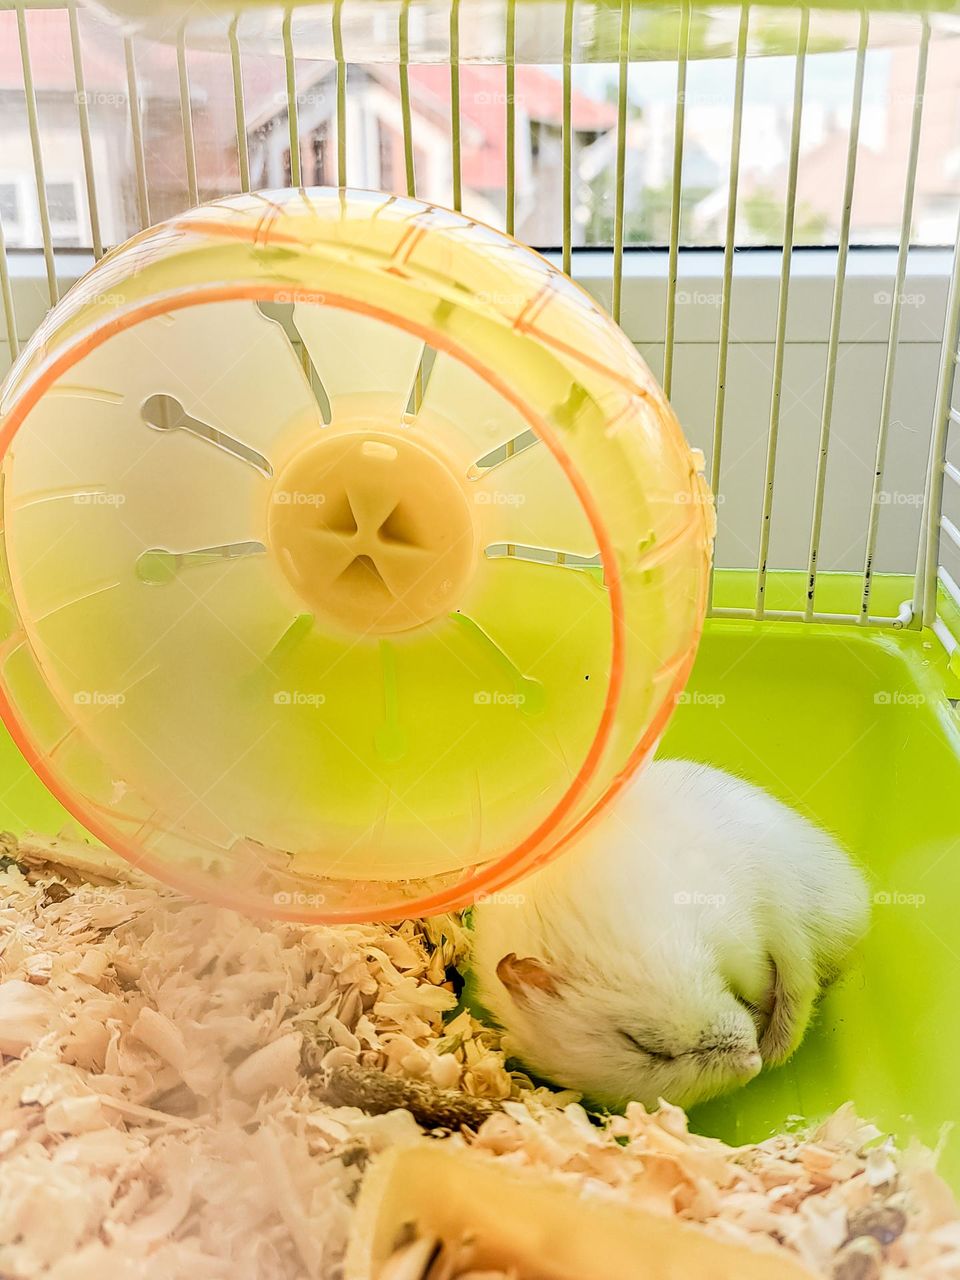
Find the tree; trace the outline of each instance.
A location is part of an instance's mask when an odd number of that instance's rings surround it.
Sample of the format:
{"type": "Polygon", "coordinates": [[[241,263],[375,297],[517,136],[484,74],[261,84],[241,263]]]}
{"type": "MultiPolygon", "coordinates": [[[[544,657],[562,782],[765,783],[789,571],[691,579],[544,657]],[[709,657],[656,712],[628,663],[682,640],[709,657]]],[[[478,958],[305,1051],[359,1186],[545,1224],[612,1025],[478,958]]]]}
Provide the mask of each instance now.
{"type": "MultiPolygon", "coordinates": [[[[770,189],[758,189],[742,201],[741,210],[753,239],[759,243],[776,245],[782,243],[785,211],[783,202],[770,189]]],[[[808,204],[802,203],[797,206],[794,225],[794,244],[823,244],[828,224],[827,216],[813,209],[808,204]]]]}

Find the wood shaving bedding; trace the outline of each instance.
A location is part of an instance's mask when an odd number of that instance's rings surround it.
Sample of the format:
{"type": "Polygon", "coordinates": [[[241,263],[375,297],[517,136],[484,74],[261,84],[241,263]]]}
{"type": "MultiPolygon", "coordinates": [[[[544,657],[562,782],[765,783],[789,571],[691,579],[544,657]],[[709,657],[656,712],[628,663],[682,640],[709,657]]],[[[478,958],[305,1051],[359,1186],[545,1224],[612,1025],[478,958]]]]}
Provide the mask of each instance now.
{"type": "MultiPolygon", "coordinates": [[[[57,841],[1,837],[0,850],[0,1271],[4,1279],[294,1280],[339,1277],[358,1190],[371,1156],[432,1133],[442,1141],[624,1198],[625,1202],[701,1224],[719,1238],[787,1250],[814,1274],[852,1280],[908,1275],[938,1280],[960,1276],[960,1218],[955,1200],[921,1149],[899,1153],[847,1106],[806,1139],[790,1134],[740,1149],[687,1133],[684,1114],[670,1105],[650,1116],[638,1105],[600,1127],[570,1094],[541,1088],[506,1068],[497,1033],[461,1010],[448,975],[466,951],[467,937],[455,916],[393,926],[305,926],[249,920],[229,911],[186,901],[98,851],[57,841]]],[[[408,1253],[397,1261],[396,1276],[422,1279],[408,1253]]],[[[468,1274],[444,1263],[445,1280],[468,1274]]]]}

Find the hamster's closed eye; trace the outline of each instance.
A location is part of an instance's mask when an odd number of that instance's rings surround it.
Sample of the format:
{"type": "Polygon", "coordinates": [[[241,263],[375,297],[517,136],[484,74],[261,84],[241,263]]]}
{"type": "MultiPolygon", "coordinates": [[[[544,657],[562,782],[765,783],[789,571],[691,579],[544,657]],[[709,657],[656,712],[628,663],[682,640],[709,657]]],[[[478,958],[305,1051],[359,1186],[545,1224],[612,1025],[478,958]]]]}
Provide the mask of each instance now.
{"type": "Polygon", "coordinates": [[[676,1055],[653,1048],[648,1045],[642,1043],[630,1032],[620,1029],[619,1033],[627,1043],[627,1044],[649,1057],[661,1060],[665,1062],[672,1061],[676,1055]]]}

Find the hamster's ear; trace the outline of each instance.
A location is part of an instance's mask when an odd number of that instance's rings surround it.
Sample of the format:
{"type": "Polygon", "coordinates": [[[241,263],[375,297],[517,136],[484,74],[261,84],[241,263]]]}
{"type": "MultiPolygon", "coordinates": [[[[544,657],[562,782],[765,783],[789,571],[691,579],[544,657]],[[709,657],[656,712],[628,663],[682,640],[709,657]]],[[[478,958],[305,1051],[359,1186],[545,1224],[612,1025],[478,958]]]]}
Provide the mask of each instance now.
{"type": "Polygon", "coordinates": [[[518,958],[515,953],[510,953],[501,958],[496,967],[497,976],[515,999],[524,1000],[534,993],[552,996],[559,994],[560,978],[540,960],[532,957],[518,958]]]}

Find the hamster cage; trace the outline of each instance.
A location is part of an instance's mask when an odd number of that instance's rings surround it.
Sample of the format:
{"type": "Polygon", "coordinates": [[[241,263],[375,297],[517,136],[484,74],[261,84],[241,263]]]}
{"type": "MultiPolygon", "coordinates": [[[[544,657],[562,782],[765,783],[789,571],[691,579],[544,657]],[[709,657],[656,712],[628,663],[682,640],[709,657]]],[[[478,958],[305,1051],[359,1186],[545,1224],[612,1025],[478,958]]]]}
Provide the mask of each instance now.
{"type": "MultiPolygon", "coordinates": [[[[5,13],[0,67],[9,120],[0,161],[0,294],[11,361],[66,284],[127,233],[215,194],[274,186],[368,186],[439,199],[530,239],[601,300],[659,374],[691,442],[703,448],[720,518],[717,552],[700,655],[660,751],[716,764],[749,778],[836,832],[870,873],[874,921],[853,969],[826,995],[816,1023],[795,1059],[735,1095],[699,1109],[693,1123],[735,1142],[763,1136],[797,1116],[813,1119],[848,1099],[889,1130],[933,1143],[955,1114],[960,956],[955,937],[960,769],[960,413],[955,398],[960,289],[956,231],[958,184],[956,55],[960,16],[952,4],[862,8],[835,1],[812,10],[773,4],[693,6],[583,0],[349,0],[276,9],[267,4],[162,5],[142,20],[132,0],[118,14],[35,7],[19,0],[5,13]],[[821,57],[835,57],[843,92],[825,106],[812,73],[821,57]],[[751,85],[764,68],[783,90],[769,111],[754,109],[751,85]],[[812,191],[834,201],[829,233],[810,212],[812,191]],[[644,164],[666,176],[647,183],[643,209],[630,204],[644,164]],[[719,132],[725,157],[722,176],[702,177],[719,132]],[[229,123],[230,173],[209,136],[229,123]],[[914,243],[922,212],[927,246],[914,243]],[[646,91],[659,76],[660,105],[646,91]]],[[[13,830],[61,830],[70,820],[4,736],[0,745],[0,824],[13,830]]],[[[960,1179],[960,1146],[947,1139],[942,1167],[960,1179]]]]}

